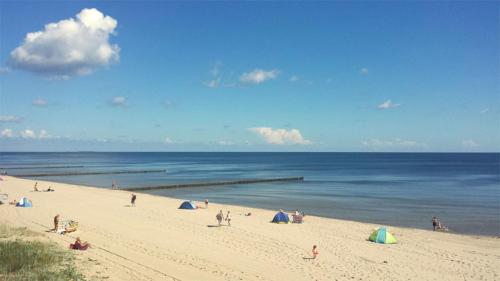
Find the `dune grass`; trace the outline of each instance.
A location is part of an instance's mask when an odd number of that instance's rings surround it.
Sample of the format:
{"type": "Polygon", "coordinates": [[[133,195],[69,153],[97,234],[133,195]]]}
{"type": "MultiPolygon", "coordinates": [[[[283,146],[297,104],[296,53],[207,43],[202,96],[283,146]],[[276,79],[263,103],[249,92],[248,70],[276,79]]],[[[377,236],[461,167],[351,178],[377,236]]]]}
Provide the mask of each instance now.
{"type": "Polygon", "coordinates": [[[17,236],[28,235],[33,235],[31,231],[23,229],[10,228],[4,225],[0,225],[0,233],[3,238],[8,238],[7,233],[15,235],[17,240],[0,240],[0,280],[48,280],[85,280],[84,276],[77,271],[75,265],[72,253],[63,249],[57,244],[38,241],[27,241],[20,239],[17,236]]]}

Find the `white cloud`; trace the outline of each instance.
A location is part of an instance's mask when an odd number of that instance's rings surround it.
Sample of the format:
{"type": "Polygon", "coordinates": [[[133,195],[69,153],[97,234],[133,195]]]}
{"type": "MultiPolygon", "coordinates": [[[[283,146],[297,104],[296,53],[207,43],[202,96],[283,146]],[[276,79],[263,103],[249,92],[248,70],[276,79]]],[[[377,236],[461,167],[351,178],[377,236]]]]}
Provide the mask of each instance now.
{"type": "Polygon", "coordinates": [[[390,100],[388,100],[384,102],[383,103],[378,105],[378,108],[381,109],[387,109],[396,108],[400,106],[400,104],[394,103],[390,100]]]}
{"type": "Polygon", "coordinates": [[[168,137],[166,137],[164,141],[164,144],[170,144],[175,143],[168,137]]]}
{"type": "Polygon", "coordinates": [[[121,96],[115,96],[117,97],[113,97],[113,99],[111,101],[111,105],[119,107],[122,107],[127,105],[127,101],[125,97],[121,96]]]}
{"type": "Polygon", "coordinates": [[[367,75],[369,72],[368,68],[364,67],[365,68],[361,68],[359,72],[359,73],[363,75],[367,75]]]}
{"type": "Polygon", "coordinates": [[[220,72],[220,68],[222,67],[222,62],[218,61],[214,64],[214,65],[212,69],[210,70],[210,74],[215,77],[217,77],[218,76],[220,72]]]}
{"type": "Polygon", "coordinates": [[[474,148],[479,147],[479,145],[476,141],[472,140],[464,140],[462,143],[462,145],[470,148],[474,148]]]}
{"type": "Polygon", "coordinates": [[[280,144],[278,145],[287,144],[298,144],[305,145],[312,144],[311,141],[304,138],[298,129],[293,129],[289,130],[283,129],[274,129],[270,127],[256,127],[247,129],[257,134],[264,138],[267,143],[272,144],[280,144]]]}
{"type": "Polygon", "coordinates": [[[8,115],[2,115],[4,116],[0,116],[0,122],[20,122],[21,120],[21,118],[16,116],[8,115]]]}
{"type": "Polygon", "coordinates": [[[393,140],[385,140],[375,139],[365,140],[361,142],[363,146],[380,148],[387,147],[427,147],[426,143],[419,142],[412,140],[406,140],[398,138],[397,138],[393,140]]]}
{"type": "Polygon", "coordinates": [[[46,100],[42,98],[38,98],[32,101],[32,105],[36,106],[41,107],[47,106],[48,104],[46,100]]]}
{"type": "Polygon", "coordinates": [[[2,66],[1,68],[0,66],[0,75],[4,75],[5,74],[10,73],[11,69],[10,71],[10,68],[2,66]]]}
{"type": "Polygon", "coordinates": [[[38,137],[40,139],[46,139],[55,138],[55,137],[50,135],[46,130],[42,129],[39,134],[38,137]]]}
{"type": "Polygon", "coordinates": [[[301,79],[300,78],[300,77],[296,75],[294,75],[289,78],[289,82],[293,82],[291,83],[296,82],[301,79]]]}
{"type": "Polygon", "coordinates": [[[36,135],[34,131],[29,129],[28,129],[21,131],[20,134],[22,138],[31,139],[37,138],[36,137],[36,135]]]}
{"type": "Polygon", "coordinates": [[[13,133],[11,129],[7,128],[3,130],[0,133],[0,137],[5,138],[11,138],[13,137],[13,133]]]}
{"type": "Polygon", "coordinates": [[[260,69],[256,69],[252,71],[247,73],[243,73],[240,77],[240,82],[244,83],[253,84],[260,84],[268,80],[270,80],[274,79],[278,76],[279,72],[279,71],[275,69],[273,70],[268,71],[260,69]]]}
{"type": "Polygon", "coordinates": [[[23,43],[10,53],[10,65],[15,68],[49,76],[56,78],[68,78],[72,76],[90,74],[97,68],[118,61],[120,49],[117,44],[109,44],[109,36],[113,34],[118,22],[110,16],[104,16],[98,9],[91,9],[84,9],[74,18],[65,19],[58,22],[46,24],[43,30],[27,33],[23,43]]]}
{"type": "Polygon", "coordinates": [[[220,77],[206,82],[205,81],[205,85],[210,88],[217,88],[220,84],[221,79],[220,77]]]}
{"type": "Polygon", "coordinates": [[[488,112],[489,110],[489,108],[486,108],[482,110],[481,109],[480,114],[484,114],[488,112]]]}

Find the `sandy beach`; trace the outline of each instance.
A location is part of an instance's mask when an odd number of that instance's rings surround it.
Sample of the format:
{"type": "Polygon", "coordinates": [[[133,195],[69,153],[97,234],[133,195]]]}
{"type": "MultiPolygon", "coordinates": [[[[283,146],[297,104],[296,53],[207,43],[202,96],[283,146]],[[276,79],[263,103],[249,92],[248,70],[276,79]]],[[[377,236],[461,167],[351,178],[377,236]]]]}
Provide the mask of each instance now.
{"type": "MultiPolygon", "coordinates": [[[[25,196],[32,200],[33,208],[20,208],[9,205],[0,205],[0,222],[15,226],[23,226],[44,234],[45,238],[66,247],[78,236],[91,243],[93,247],[86,251],[76,251],[79,270],[91,280],[335,280],[498,280],[500,276],[500,238],[494,237],[470,236],[388,226],[388,230],[398,239],[399,243],[391,245],[378,244],[367,241],[368,235],[379,225],[307,216],[303,224],[275,224],[270,222],[276,211],[209,203],[208,209],[180,210],[181,200],[137,193],[136,207],[130,207],[130,192],[38,181],[38,189],[54,188],[56,192],[33,192],[34,181],[5,176],[0,183],[0,193],[9,193],[9,201],[25,196]],[[61,214],[61,220],[75,219],[80,225],[78,231],[65,235],[45,232],[52,227],[52,219],[57,214],[61,214]],[[232,226],[217,227],[216,214],[222,209],[225,215],[229,209],[232,215],[232,226]],[[315,260],[309,259],[313,244],[318,245],[319,255],[315,260]],[[245,216],[249,211],[253,215],[245,216]]],[[[203,198],[199,198],[198,205],[203,206],[203,198]]]]}

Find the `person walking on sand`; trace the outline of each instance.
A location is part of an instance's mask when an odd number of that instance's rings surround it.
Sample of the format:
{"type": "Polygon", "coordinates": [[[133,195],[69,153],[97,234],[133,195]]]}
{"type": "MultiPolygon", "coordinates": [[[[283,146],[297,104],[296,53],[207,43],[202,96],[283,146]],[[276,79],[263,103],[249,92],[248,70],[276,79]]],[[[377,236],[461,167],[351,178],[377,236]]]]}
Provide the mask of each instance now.
{"type": "Polygon", "coordinates": [[[316,259],[316,258],[319,253],[317,247],[317,245],[313,245],[312,252],[312,258],[315,259],[316,259]]]}
{"type": "Polygon", "coordinates": [[[205,209],[209,208],[208,207],[208,199],[205,199],[204,204],[205,202],[205,209]]]}
{"type": "Polygon", "coordinates": [[[37,184],[39,183],[35,182],[34,189],[35,192],[39,192],[38,187],[37,189],[37,184]]]}
{"type": "Polygon", "coordinates": [[[135,194],[132,194],[131,197],[131,206],[134,207],[135,207],[135,203],[136,199],[137,198],[135,194]]]}
{"type": "Polygon", "coordinates": [[[57,232],[59,224],[59,220],[60,216],[58,213],[54,218],[54,226],[53,231],[56,232],[57,232]]]}
{"type": "Polygon", "coordinates": [[[230,211],[228,211],[225,219],[227,222],[229,227],[230,225],[231,227],[231,218],[230,211]]]}
{"type": "Polygon", "coordinates": [[[218,226],[220,227],[223,219],[223,213],[221,209],[220,211],[216,216],[216,218],[218,222],[218,226]]]}

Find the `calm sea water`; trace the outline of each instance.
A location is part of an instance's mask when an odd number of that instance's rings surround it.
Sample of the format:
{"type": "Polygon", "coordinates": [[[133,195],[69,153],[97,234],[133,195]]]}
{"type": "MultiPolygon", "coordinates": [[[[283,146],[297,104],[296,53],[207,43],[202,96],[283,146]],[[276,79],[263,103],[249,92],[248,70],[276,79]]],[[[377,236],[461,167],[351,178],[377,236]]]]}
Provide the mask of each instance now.
{"type": "Polygon", "coordinates": [[[302,210],[307,214],[388,225],[395,225],[429,229],[432,216],[438,216],[454,232],[500,236],[500,153],[463,154],[459,153],[216,153],[83,153],[0,153],[0,169],[11,175],[43,173],[80,172],[155,169],[166,169],[165,173],[43,177],[39,179],[109,188],[113,180],[121,187],[131,187],[218,180],[304,176],[305,182],[270,183],[152,191],[147,193],[184,199],[234,204],[271,209],[302,210]]]}

